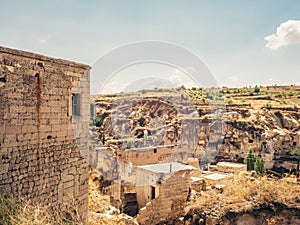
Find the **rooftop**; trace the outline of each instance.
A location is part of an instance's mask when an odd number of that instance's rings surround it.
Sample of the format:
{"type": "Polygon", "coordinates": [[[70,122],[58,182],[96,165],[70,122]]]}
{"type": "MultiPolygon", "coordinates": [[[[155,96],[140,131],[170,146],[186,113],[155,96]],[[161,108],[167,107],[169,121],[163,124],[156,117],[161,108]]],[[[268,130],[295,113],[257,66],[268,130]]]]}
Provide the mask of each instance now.
{"type": "Polygon", "coordinates": [[[157,173],[163,173],[165,174],[172,173],[184,170],[192,170],[196,169],[192,166],[187,165],[176,162],[172,162],[170,163],[166,163],[154,164],[142,166],[138,166],[138,168],[152,172],[157,173]]]}
{"type": "Polygon", "coordinates": [[[238,168],[242,168],[246,166],[246,164],[239,163],[227,162],[218,162],[217,165],[218,166],[233,167],[238,168]]]}
{"type": "Polygon", "coordinates": [[[207,179],[214,180],[216,181],[219,180],[232,176],[233,175],[227,174],[216,173],[212,173],[210,174],[202,176],[207,179]]]}
{"type": "Polygon", "coordinates": [[[147,151],[159,148],[171,148],[176,146],[178,145],[173,144],[171,145],[162,145],[154,146],[150,146],[135,148],[126,149],[125,151],[147,151]]]}
{"type": "Polygon", "coordinates": [[[83,64],[68,60],[56,58],[51,57],[35,53],[25,51],[16,49],[8,48],[9,47],[0,46],[0,53],[5,53],[13,55],[21,56],[38,60],[46,62],[50,62],[60,64],[62,65],[74,67],[86,69],[90,69],[92,68],[88,65],[83,64]]]}

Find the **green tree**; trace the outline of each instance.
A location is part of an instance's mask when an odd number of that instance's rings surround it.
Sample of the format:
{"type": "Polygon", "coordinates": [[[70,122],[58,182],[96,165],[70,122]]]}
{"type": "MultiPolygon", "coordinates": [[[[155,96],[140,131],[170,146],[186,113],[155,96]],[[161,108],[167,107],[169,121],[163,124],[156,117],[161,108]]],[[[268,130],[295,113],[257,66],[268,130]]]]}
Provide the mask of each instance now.
{"type": "Polygon", "coordinates": [[[255,167],[257,174],[261,175],[265,174],[265,167],[264,162],[262,157],[258,156],[256,159],[255,167]]]}
{"type": "Polygon", "coordinates": [[[247,166],[247,171],[251,171],[254,170],[255,160],[255,158],[252,148],[249,148],[248,152],[244,160],[244,164],[245,162],[247,166]]]}
{"type": "Polygon", "coordinates": [[[255,94],[256,93],[259,93],[260,92],[260,88],[256,85],[254,89],[255,94]]]}
{"type": "Polygon", "coordinates": [[[94,124],[96,127],[100,127],[102,124],[102,119],[98,117],[94,117],[94,124]]]}
{"type": "Polygon", "coordinates": [[[295,156],[297,160],[296,176],[298,178],[300,178],[300,149],[295,149],[291,151],[290,150],[290,155],[295,156]]]}

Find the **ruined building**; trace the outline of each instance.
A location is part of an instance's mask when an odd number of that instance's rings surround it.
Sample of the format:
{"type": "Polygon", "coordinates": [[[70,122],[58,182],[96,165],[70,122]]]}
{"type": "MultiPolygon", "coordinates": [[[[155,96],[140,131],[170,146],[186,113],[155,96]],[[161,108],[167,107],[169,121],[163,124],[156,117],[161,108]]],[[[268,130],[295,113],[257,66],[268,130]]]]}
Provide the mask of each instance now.
{"type": "Polygon", "coordinates": [[[137,169],[137,181],[136,186],[138,206],[140,210],[137,219],[140,224],[158,224],[161,222],[171,221],[183,213],[191,183],[191,179],[190,172],[196,168],[176,162],[166,163],[139,166],[137,169]]]}
{"type": "Polygon", "coordinates": [[[59,211],[70,210],[82,217],[86,217],[88,196],[88,165],[85,158],[88,153],[88,129],[90,117],[89,104],[90,99],[89,92],[89,76],[90,66],[18,50],[0,47],[0,189],[11,194],[16,197],[22,197],[29,198],[33,201],[59,211]]]}

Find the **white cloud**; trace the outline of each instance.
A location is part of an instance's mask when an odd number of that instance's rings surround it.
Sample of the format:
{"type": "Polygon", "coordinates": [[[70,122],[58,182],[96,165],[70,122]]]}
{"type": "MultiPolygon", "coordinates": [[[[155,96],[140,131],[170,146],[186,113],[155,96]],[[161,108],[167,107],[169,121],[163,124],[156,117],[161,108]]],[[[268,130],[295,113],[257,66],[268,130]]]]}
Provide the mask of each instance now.
{"type": "Polygon", "coordinates": [[[280,25],[277,29],[276,33],[274,34],[269,35],[264,38],[264,39],[269,42],[265,46],[270,49],[275,50],[283,46],[291,45],[300,43],[300,20],[289,20],[285,22],[280,24],[280,25]]]}

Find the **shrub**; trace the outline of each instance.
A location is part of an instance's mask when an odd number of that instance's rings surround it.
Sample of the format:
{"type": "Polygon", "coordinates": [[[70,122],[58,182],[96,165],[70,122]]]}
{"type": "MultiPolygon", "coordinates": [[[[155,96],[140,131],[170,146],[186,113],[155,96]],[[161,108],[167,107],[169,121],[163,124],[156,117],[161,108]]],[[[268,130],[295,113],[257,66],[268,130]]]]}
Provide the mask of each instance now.
{"type": "Polygon", "coordinates": [[[295,156],[297,159],[297,170],[296,168],[297,172],[297,176],[299,179],[300,175],[300,149],[295,149],[291,151],[290,150],[290,155],[295,156]]]}
{"type": "Polygon", "coordinates": [[[230,98],[228,99],[227,99],[224,101],[228,104],[232,104],[233,102],[234,101],[230,98]]]}
{"type": "Polygon", "coordinates": [[[148,92],[144,89],[140,91],[142,94],[146,94],[148,92]]]}
{"type": "Polygon", "coordinates": [[[132,141],[128,141],[125,146],[125,149],[131,149],[135,147],[134,144],[134,142],[132,141]]]}
{"type": "Polygon", "coordinates": [[[256,93],[259,93],[260,92],[260,88],[256,85],[254,89],[255,94],[256,93]]]}
{"type": "Polygon", "coordinates": [[[271,102],[267,102],[265,105],[266,108],[272,108],[272,106],[271,102]]]}
{"type": "Polygon", "coordinates": [[[240,90],[238,89],[234,89],[233,93],[236,94],[240,92],[240,90]]]}
{"type": "Polygon", "coordinates": [[[102,119],[98,117],[94,117],[94,124],[96,127],[100,127],[102,124],[102,119]]]}

